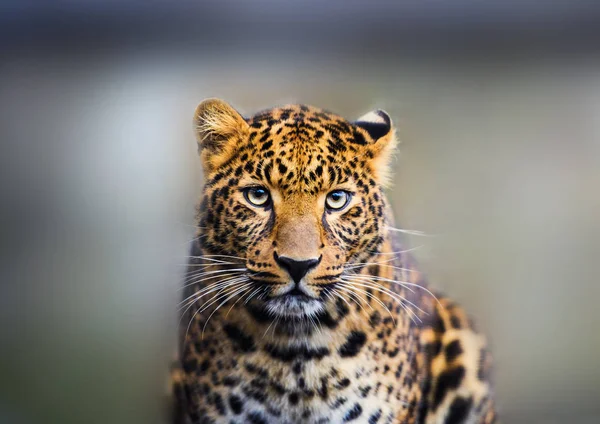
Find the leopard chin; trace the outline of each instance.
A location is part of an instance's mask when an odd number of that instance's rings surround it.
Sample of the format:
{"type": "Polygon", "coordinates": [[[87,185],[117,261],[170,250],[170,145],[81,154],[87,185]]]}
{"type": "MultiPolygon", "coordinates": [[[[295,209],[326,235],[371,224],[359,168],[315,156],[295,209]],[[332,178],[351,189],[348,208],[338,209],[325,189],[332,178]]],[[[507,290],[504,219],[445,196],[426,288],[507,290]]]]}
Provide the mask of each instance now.
{"type": "Polygon", "coordinates": [[[268,313],[275,318],[292,318],[301,319],[317,317],[325,311],[325,306],[323,301],[305,294],[296,289],[284,294],[265,301],[265,307],[268,313]]]}

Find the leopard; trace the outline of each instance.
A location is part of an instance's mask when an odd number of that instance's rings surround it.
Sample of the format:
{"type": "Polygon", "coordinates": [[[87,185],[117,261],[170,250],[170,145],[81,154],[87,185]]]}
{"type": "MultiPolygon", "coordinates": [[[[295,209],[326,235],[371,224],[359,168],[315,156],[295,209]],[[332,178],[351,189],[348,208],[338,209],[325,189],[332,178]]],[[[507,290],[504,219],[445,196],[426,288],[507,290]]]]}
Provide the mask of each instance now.
{"type": "Polygon", "coordinates": [[[498,422],[492,380],[492,360],[486,337],[477,330],[470,316],[455,301],[431,289],[394,218],[386,193],[392,179],[392,163],[397,147],[396,128],[387,112],[377,109],[352,122],[321,108],[299,104],[276,107],[245,117],[225,101],[213,98],[202,101],[193,115],[194,131],[205,181],[194,222],[195,234],[185,272],[179,326],[179,352],[171,377],[173,392],[172,422],[177,424],[362,423],[449,424],[498,422]]]}

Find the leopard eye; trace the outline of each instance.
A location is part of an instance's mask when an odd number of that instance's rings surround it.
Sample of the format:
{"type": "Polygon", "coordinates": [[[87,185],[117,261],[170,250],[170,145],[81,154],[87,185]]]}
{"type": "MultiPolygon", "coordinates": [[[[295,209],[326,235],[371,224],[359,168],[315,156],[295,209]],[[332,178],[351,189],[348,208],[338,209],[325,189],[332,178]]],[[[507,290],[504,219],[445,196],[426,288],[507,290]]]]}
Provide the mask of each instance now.
{"type": "Polygon", "coordinates": [[[270,201],[270,195],[267,189],[263,187],[249,187],[251,188],[246,188],[243,192],[246,199],[249,203],[255,206],[260,207],[264,207],[268,205],[270,201]]]}
{"type": "Polygon", "coordinates": [[[336,190],[329,193],[326,198],[326,207],[331,210],[337,211],[341,210],[347,206],[350,200],[351,196],[349,192],[342,190],[336,190]]]}

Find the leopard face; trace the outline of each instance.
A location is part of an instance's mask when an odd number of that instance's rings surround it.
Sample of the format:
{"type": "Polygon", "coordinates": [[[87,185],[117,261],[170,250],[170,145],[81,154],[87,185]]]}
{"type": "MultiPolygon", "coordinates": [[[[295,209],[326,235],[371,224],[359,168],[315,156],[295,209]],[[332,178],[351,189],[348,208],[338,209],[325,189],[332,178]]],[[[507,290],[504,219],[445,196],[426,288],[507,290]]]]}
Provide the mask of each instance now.
{"type": "Polygon", "coordinates": [[[375,110],[353,123],[317,108],[299,105],[275,108],[246,119],[222,100],[206,100],[197,108],[194,120],[206,182],[198,213],[199,234],[192,244],[192,254],[186,275],[180,365],[173,373],[177,423],[329,423],[346,422],[393,423],[493,423],[496,417],[489,375],[491,364],[484,337],[472,330],[469,317],[455,303],[430,291],[420,271],[394,232],[383,192],[395,136],[389,115],[375,110]]]}
{"type": "Polygon", "coordinates": [[[259,292],[260,308],[269,315],[301,318],[318,316],[335,300],[329,289],[343,271],[361,268],[368,258],[380,251],[385,235],[386,204],[382,189],[386,182],[388,161],[394,145],[394,130],[389,116],[383,111],[372,112],[355,122],[349,122],[338,116],[313,107],[298,105],[272,109],[246,119],[225,102],[218,100],[206,100],[198,106],[195,116],[199,149],[207,182],[205,186],[199,213],[199,222],[203,231],[202,246],[206,252],[243,261],[252,288],[259,292]]]}

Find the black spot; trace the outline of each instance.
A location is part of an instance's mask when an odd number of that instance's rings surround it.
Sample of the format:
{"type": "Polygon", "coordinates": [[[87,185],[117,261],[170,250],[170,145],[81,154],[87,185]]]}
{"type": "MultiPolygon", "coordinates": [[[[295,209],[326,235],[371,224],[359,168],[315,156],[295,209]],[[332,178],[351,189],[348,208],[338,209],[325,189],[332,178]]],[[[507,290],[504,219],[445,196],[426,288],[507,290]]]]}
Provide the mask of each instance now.
{"type": "Polygon", "coordinates": [[[337,398],[333,404],[331,405],[331,409],[336,409],[338,408],[347,402],[347,398],[345,397],[339,397],[341,398],[337,398]]]}
{"type": "Polygon", "coordinates": [[[450,343],[446,345],[444,350],[446,359],[447,363],[451,362],[461,354],[462,354],[463,350],[460,344],[460,340],[455,340],[450,343]]]}
{"type": "Polygon", "coordinates": [[[459,318],[455,315],[453,315],[450,317],[450,321],[452,328],[456,329],[460,329],[461,327],[461,322],[459,318]]]}
{"type": "Polygon", "coordinates": [[[258,412],[252,412],[247,415],[248,421],[252,424],[268,424],[268,421],[264,418],[262,414],[258,412]]]}
{"type": "Polygon", "coordinates": [[[368,386],[364,387],[359,387],[360,394],[362,398],[366,398],[368,395],[372,387],[371,386],[368,386]]]}
{"type": "Polygon", "coordinates": [[[283,385],[276,381],[270,381],[271,387],[280,395],[282,395],[286,393],[285,387],[283,385]]]}
{"type": "Polygon", "coordinates": [[[302,346],[280,347],[269,343],[264,349],[274,358],[286,362],[290,362],[297,358],[303,358],[307,360],[316,359],[318,360],[329,354],[329,350],[325,347],[311,348],[306,346],[302,346]]]}
{"type": "Polygon", "coordinates": [[[200,375],[207,371],[210,366],[210,361],[209,359],[205,359],[200,365],[196,372],[199,376],[200,375]]]}
{"type": "Polygon", "coordinates": [[[226,376],[225,378],[224,376],[223,383],[224,385],[229,387],[233,387],[239,384],[240,383],[240,379],[235,377],[230,376],[226,376]]]}
{"type": "Polygon", "coordinates": [[[383,410],[379,409],[369,417],[369,419],[368,424],[375,424],[378,422],[382,415],[382,411],[383,410]]]}
{"type": "Polygon", "coordinates": [[[297,392],[294,392],[290,393],[288,398],[291,405],[297,405],[299,401],[299,395],[297,392]]]}
{"type": "Polygon", "coordinates": [[[428,343],[424,346],[424,349],[426,354],[430,359],[436,356],[440,353],[441,349],[441,345],[440,341],[436,340],[436,341],[428,343]]]}
{"type": "Polygon", "coordinates": [[[442,319],[439,315],[436,315],[434,319],[433,318],[432,326],[433,330],[438,333],[443,333],[446,331],[444,323],[442,319]]]}
{"type": "Polygon", "coordinates": [[[257,322],[262,323],[271,322],[272,318],[273,318],[266,308],[255,304],[251,302],[245,305],[247,310],[250,314],[257,322]]]}
{"type": "Polygon", "coordinates": [[[194,357],[183,362],[183,368],[187,374],[195,371],[197,367],[197,361],[194,357]]]}
{"type": "Polygon", "coordinates": [[[459,424],[464,423],[466,418],[467,418],[472,405],[473,401],[472,397],[466,399],[462,397],[457,397],[451,404],[446,418],[443,424],[459,424]]]}
{"type": "Polygon", "coordinates": [[[340,380],[336,386],[338,389],[344,388],[349,386],[351,382],[348,378],[343,378],[345,379],[340,380]]]}
{"type": "Polygon", "coordinates": [[[227,411],[225,405],[221,396],[219,393],[215,393],[214,396],[214,403],[216,408],[220,415],[226,415],[227,411]]]}
{"type": "Polygon", "coordinates": [[[322,377],[321,380],[321,384],[317,391],[319,395],[322,399],[327,399],[328,395],[328,382],[326,377],[322,377]]]}
{"type": "Polygon", "coordinates": [[[376,311],[371,315],[370,320],[370,326],[373,328],[377,326],[381,321],[381,314],[377,311],[376,311]]]}
{"type": "Polygon", "coordinates": [[[259,389],[246,387],[243,390],[244,394],[260,403],[264,403],[265,402],[267,397],[265,393],[259,389]]]}
{"type": "Polygon", "coordinates": [[[341,357],[351,357],[356,356],[365,343],[367,339],[365,333],[361,332],[354,331],[350,333],[345,344],[340,347],[339,352],[341,357]]]}
{"type": "Polygon", "coordinates": [[[281,163],[279,163],[278,166],[279,173],[283,176],[287,171],[287,167],[281,163]]]}
{"type": "Polygon", "coordinates": [[[347,412],[343,419],[344,422],[348,422],[353,420],[359,417],[362,413],[362,407],[357,402],[352,408],[352,409],[347,412]]]}
{"type": "Polygon", "coordinates": [[[435,389],[433,400],[433,410],[435,410],[443,400],[444,397],[448,391],[454,389],[458,388],[462,381],[465,375],[465,371],[464,367],[461,366],[448,370],[440,374],[435,389]]]}
{"type": "Polygon", "coordinates": [[[223,328],[226,334],[236,346],[237,346],[244,352],[251,352],[255,350],[255,346],[252,336],[247,335],[243,332],[236,326],[231,324],[226,324],[223,328]]]}

